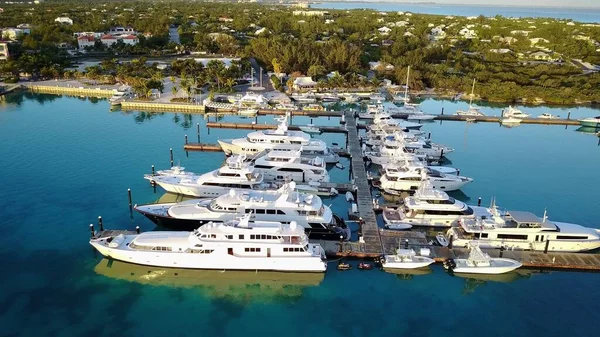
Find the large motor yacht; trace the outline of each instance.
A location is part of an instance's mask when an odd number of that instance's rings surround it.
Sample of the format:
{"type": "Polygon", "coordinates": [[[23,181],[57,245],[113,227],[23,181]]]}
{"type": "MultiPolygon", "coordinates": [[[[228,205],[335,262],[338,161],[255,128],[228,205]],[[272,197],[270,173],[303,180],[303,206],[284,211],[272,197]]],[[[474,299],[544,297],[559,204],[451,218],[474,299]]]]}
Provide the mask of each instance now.
{"type": "Polygon", "coordinates": [[[238,221],[223,223],[209,223],[191,232],[177,232],[159,231],[136,234],[120,234],[113,236],[92,237],[90,244],[106,257],[130,263],[161,267],[171,267],[187,269],[248,270],[266,270],[304,272],[324,272],[328,266],[324,251],[320,245],[308,243],[308,238],[303,229],[294,222],[289,224],[273,223],[249,224],[249,215],[238,221]]]}
{"type": "Polygon", "coordinates": [[[259,172],[256,172],[253,166],[245,162],[245,155],[231,156],[226,161],[226,165],[210,172],[201,175],[189,174],[183,175],[177,172],[170,174],[163,174],[154,176],[145,174],[144,178],[154,182],[168,192],[203,198],[214,197],[227,193],[232,189],[240,190],[265,189],[272,187],[264,183],[263,175],[259,172]]]}
{"type": "Polygon", "coordinates": [[[549,221],[545,213],[542,219],[530,212],[518,211],[509,211],[502,213],[498,211],[497,207],[492,206],[485,215],[476,211],[476,218],[460,220],[458,226],[449,230],[447,234],[453,236],[453,245],[458,246],[467,246],[471,242],[475,241],[483,248],[503,248],[543,251],[547,248],[548,251],[573,252],[587,251],[600,248],[600,230],[569,223],[549,221]]]}
{"type": "Polygon", "coordinates": [[[422,179],[426,179],[432,187],[439,190],[450,191],[458,190],[474,180],[472,178],[455,175],[447,175],[437,171],[428,168],[409,165],[387,165],[384,170],[384,173],[380,179],[380,188],[386,192],[392,194],[398,194],[404,191],[414,191],[420,188],[422,179]]]}
{"type": "Polygon", "coordinates": [[[450,197],[443,191],[434,189],[428,180],[423,180],[419,188],[414,195],[405,198],[403,204],[397,211],[399,217],[399,221],[415,226],[445,227],[449,227],[457,224],[459,219],[475,219],[475,214],[474,209],[460,201],[450,197]]]}
{"type": "Polygon", "coordinates": [[[525,113],[518,109],[511,106],[510,106],[504,110],[502,116],[505,118],[514,118],[518,119],[523,118],[528,118],[531,116],[530,115],[525,113]]]}
{"type": "Polygon", "coordinates": [[[280,123],[276,130],[264,130],[249,133],[245,138],[218,140],[221,147],[226,154],[251,154],[255,155],[261,152],[270,150],[293,151],[301,150],[302,156],[309,157],[320,157],[327,163],[337,163],[340,157],[335,153],[321,140],[311,139],[310,135],[301,131],[288,131],[287,115],[279,120],[280,123]]]}
{"type": "Polygon", "coordinates": [[[349,234],[343,220],[333,214],[330,208],[323,203],[320,197],[295,191],[296,186],[295,182],[289,182],[276,191],[247,191],[240,193],[233,189],[228,193],[212,199],[190,200],[178,203],[163,203],[159,204],[135,205],[134,209],[144,215],[159,226],[182,229],[192,229],[209,222],[223,222],[235,219],[241,214],[251,213],[253,221],[272,221],[286,223],[295,221],[308,232],[311,237],[322,238],[339,239],[340,235],[349,239],[349,234]]]}
{"type": "Polygon", "coordinates": [[[256,159],[254,165],[255,170],[263,174],[265,180],[270,182],[275,181],[280,182],[292,180],[298,182],[329,182],[329,175],[326,168],[325,162],[319,157],[309,158],[301,156],[301,149],[295,152],[291,151],[284,151],[272,150],[264,156],[256,159]]]}

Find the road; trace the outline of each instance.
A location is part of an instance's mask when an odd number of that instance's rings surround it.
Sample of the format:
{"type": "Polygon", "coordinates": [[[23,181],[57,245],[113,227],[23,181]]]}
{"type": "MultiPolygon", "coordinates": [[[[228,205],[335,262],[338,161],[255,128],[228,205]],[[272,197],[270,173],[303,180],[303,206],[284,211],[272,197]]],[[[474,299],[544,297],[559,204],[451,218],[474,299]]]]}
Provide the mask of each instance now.
{"type": "MultiPolygon", "coordinates": [[[[266,70],[264,68],[262,71],[262,85],[265,89],[259,91],[273,91],[275,90],[272,85],[266,70]]],[[[257,61],[253,58],[250,58],[250,63],[254,71],[255,78],[259,79],[260,75],[260,70],[261,68],[257,61]]],[[[260,86],[260,82],[255,84],[256,87],[260,86]]]]}

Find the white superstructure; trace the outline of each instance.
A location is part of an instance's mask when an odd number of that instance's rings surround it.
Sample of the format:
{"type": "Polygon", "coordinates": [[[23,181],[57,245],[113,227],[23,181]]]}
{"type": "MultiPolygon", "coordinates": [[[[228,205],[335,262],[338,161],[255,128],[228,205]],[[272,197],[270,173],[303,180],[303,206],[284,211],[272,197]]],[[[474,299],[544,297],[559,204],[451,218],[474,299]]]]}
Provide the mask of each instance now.
{"type": "Polygon", "coordinates": [[[162,173],[156,176],[146,175],[143,177],[148,180],[153,181],[168,192],[203,198],[210,197],[215,197],[227,193],[232,189],[240,190],[265,189],[270,187],[263,183],[264,178],[260,172],[256,172],[253,166],[245,161],[245,155],[228,157],[224,166],[210,172],[201,175],[189,174],[185,174],[175,171],[171,174],[162,173]]]}
{"type": "Polygon", "coordinates": [[[320,157],[328,163],[335,163],[339,161],[339,156],[335,153],[321,140],[311,139],[310,135],[301,131],[288,131],[287,115],[279,120],[280,123],[276,130],[265,130],[252,132],[243,138],[223,140],[218,141],[224,152],[228,154],[256,154],[265,151],[273,150],[290,151],[302,150],[302,156],[311,157],[320,157]]]}
{"type": "Polygon", "coordinates": [[[503,117],[508,118],[515,118],[519,119],[526,118],[530,117],[530,115],[525,113],[518,109],[511,106],[507,107],[509,108],[504,109],[503,113],[503,117]]]}
{"type": "Polygon", "coordinates": [[[385,191],[393,194],[400,191],[413,191],[419,189],[422,180],[426,179],[433,188],[438,190],[451,191],[458,190],[474,180],[468,177],[453,175],[446,175],[437,171],[422,167],[407,165],[402,166],[398,165],[387,165],[384,169],[384,173],[380,179],[380,188],[385,191]]]}
{"type": "Polygon", "coordinates": [[[466,219],[459,221],[459,226],[449,230],[447,236],[453,236],[453,246],[468,246],[470,242],[476,241],[482,248],[500,248],[544,251],[547,245],[548,251],[575,252],[587,251],[600,248],[600,233],[598,229],[589,228],[574,224],[550,221],[545,216],[541,219],[532,213],[520,211],[509,211],[504,214],[500,213],[494,205],[487,213],[479,214],[473,219],[466,219]]]}
{"type": "Polygon", "coordinates": [[[480,247],[475,245],[470,247],[469,255],[466,259],[462,258],[452,259],[444,262],[444,267],[451,270],[454,273],[479,274],[501,274],[510,272],[522,266],[522,262],[507,258],[492,258],[486,253],[482,251],[480,247]]]}
{"type": "Polygon", "coordinates": [[[240,221],[221,223],[209,223],[191,232],[172,232],[162,231],[94,238],[90,239],[90,244],[106,257],[131,263],[152,266],[197,269],[238,270],[267,270],[305,272],[325,272],[327,265],[324,250],[317,244],[310,244],[303,229],[293,222],[288,225],[277,223],[249,224],[247,216],[240,221]]]}
{"type": "Polygon", "coordinates": [[[309,158],[301,156],[301,150],[295,151],[286,151],[272,150],[264,156],[256,159],[254,163],[254,169],[263,174],[265,181],[276,181],[280,182],[292,180],[296,182],[329,182],[330,177],[326,169],[325,162],[319,157],[309,158]]]}

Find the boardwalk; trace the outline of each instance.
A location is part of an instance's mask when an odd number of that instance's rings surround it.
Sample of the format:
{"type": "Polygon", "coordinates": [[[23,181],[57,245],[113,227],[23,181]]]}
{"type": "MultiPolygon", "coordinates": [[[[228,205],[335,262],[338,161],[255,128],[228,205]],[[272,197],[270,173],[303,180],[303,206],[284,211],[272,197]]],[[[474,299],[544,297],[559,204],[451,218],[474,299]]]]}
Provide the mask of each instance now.
{"type": "Polygon", "coordinates": [[[356,123],[356,120],[351,111],[345,111],[348,132],[347,137],[347,147],[351,157],[351,164],[352,176],[357,189],[357,193],[356,200],[360,216],[364,222],[361,227],[364,243],[365,241],[363,252],[366,254],[381,254],[384,250],[377,223],[372,200],[371,189],[368,180],[356,123]]]}
{"type": "MultiPolygon", "coordinates": [[[[277,125],[268,124],[264,124],[230,123],[225,123],[209,122],[206,124],[207,128],[219,128],[240,129],[259,130],[263,130],[276,129],[277,125]]],[[[347,131],[345,127],[341,126],[318,126],[322,133],[346,133],[347,131]]],[[[289,125],[287,129],[296,131],[300,130],[299,126],[289,125]]]]}

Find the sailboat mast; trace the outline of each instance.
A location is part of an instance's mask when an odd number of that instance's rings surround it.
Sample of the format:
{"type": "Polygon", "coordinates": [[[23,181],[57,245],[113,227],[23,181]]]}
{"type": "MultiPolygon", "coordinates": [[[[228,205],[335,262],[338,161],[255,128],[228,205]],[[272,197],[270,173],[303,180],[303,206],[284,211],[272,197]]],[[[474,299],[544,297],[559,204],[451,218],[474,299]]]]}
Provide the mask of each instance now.
{"type": "Polygon", "coordinates": [[[407,75],[405,89],[405,95],[404,100],[405,98],[405,103],[409,101],[408,94],[409,81],[410,71],[410,66],[408,66],[407,71],[407,75]]]}
{"type": "Polygon", "coordinates": [[[468,105],[472,106],[472,103],[474,94],[474,90],[476,79],[474,79],[473,82],[472,87],[472,91],[470,97],[470,104],[468,105]]]}

